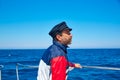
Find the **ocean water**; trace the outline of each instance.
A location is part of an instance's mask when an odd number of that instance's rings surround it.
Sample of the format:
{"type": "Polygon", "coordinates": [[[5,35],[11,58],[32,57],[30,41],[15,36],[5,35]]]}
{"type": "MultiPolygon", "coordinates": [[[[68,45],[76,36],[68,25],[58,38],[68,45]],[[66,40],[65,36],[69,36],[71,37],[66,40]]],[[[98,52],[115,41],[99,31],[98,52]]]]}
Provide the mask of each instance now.
{"type": "MultiPolygon", "coordinates": [[[[0,65],[4,65],[4,68],[1,69],[2,79],[3,80],[17,80],[16,71],[16,64],[19,63],[23,64],[24,65],[38,66],[39,65],[39,61],[42,56],[43,52],[44,54],[45,49],[29,49],[21,50],[17,49],[15,50],[0,50],[0,65]]],[[[120,68],[120,49],[68,49],[68,57],[70,62],[76,63],[80,63],[81,65],[94,66],[112,67],[116,67],[120,68]]],[[[85,68],[79,69],[77,68],[69,72],[68,76],[68,80],[120,80],[120,70],[109,70],[99,69],[85,68]]],[[[37,74],[38,69],[36,68],[24,67],[19,65],[18,68],[19,80],[36,80],[37,74]]]]}

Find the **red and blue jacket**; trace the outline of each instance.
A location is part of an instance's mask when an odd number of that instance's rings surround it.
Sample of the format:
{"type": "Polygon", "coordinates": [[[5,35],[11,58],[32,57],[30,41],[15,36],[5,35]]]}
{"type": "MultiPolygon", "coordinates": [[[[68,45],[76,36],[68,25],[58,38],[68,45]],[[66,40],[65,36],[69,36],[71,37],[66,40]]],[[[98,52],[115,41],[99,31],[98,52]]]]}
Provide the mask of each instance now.
{"type": "Polygon", "coordinates": [[[63,45],[60,43],[56,41],[53,41],[53,45],[50,46],[44,53],[41,60],[40,60],[38,73],[37,80],[66,80],[67,78],[67,72],[69,67],[75,67],[75,66],[74,64],[69,62],[67,56],[67,46],[63,45]]]}

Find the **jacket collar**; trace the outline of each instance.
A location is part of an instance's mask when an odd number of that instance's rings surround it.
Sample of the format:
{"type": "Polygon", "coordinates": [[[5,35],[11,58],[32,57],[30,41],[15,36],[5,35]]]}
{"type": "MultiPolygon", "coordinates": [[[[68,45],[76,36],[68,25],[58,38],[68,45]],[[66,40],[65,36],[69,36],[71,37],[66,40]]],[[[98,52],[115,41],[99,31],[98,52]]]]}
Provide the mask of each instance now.
{"type": "Polygon", "coordinates": [[[53,40],[53,44],[59,47],[66,53],[67,53],[67,50],[68,46],[64,45],[57,41],[53,40]]]}

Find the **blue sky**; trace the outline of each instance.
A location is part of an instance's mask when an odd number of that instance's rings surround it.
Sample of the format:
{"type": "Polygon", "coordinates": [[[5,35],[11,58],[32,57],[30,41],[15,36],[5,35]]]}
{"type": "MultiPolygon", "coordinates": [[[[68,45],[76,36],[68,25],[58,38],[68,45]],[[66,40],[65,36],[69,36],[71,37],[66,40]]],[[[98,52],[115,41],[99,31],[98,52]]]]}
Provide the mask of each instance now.
{"type": "Polygon", "coordinates": [[[48,34],[52,27],[61,22],[65,20],[68,25],[68,26],[72,28],[73,30],[72,32],[73,36],[72,45],[71,43],[70,48],[120,48],[120,0],[50,0],[0,0],[0,49],[28,49],[35,48],[33,49],[46,48],[52,44],[52,39],[48,34]]]}

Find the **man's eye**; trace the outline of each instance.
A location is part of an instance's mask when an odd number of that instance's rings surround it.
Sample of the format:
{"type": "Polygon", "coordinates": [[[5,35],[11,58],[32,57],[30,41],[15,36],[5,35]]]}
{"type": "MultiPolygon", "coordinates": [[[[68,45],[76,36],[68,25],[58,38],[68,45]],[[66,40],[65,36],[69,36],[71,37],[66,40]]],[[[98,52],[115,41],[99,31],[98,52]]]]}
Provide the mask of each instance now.
{"type": "Polygon", "coordinates": [[[72,33],[67,33],[69,35],[72,33]]]}

